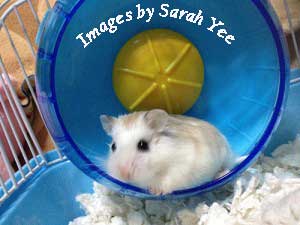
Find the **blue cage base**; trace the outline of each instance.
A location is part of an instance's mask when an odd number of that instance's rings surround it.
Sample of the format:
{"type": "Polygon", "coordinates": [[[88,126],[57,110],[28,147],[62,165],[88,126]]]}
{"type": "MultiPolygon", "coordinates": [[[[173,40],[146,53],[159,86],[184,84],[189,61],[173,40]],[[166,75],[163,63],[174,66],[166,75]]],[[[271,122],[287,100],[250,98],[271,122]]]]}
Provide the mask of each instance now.
{"type": "MultiPolygon", "coordinates": [[[[92,179],[87,176],[73,165],[70,161],[66,160],[59,163],[48,166],[42,168],[19,188],[19,189],[8,198],[0,208],[0,225],[59,225],[68,224],[68,222],[79,216],[84,215],[84,211],[80,207],[79,203],[77,203],[75,199],[78,194],[92,192],[92,179]]],[[[46,157],[51,160],[54,160],[56,156],[56,152],[53,151],[46,154],[46,157]]]]}

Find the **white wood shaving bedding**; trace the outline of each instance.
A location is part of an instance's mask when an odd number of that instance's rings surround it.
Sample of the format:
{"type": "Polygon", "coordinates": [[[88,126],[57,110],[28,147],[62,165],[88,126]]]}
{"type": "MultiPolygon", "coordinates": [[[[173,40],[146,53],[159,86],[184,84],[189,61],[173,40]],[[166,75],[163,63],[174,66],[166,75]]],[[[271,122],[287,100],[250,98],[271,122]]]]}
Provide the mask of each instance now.
{"type": "Polygon", "coordinates": [[[97,183],[94,183],[94,194],[84,194],[77,196],[77,200],[86,212],[86,216],[80,217],[69,223],[69,225],[182,225],[293,225],[300,224],[300,137],[299,135],[293,143],[282,145],[274,151],[272,158],[268,157],[262,157],[253,167],[249,169],[239,178],[234,183],[204,195],[180,200],[157,201],[147,200],[142,200],[135,198],[123,196],[112,192],[97,183]]]}

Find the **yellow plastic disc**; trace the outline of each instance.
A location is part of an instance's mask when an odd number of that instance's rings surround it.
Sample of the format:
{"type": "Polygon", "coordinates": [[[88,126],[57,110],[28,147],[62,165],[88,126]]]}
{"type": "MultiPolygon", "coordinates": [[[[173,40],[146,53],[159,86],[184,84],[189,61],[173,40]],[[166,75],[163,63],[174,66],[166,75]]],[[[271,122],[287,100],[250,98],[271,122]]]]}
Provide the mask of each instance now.
{"type": "Polygon", "coordinates": [[[115,61],[113,73],[113,83],[115,92],[120,101],[128,111],[137,111],[148,110],[156,108],[165,109],[168,113],[180,114],[184,113],[191,108],[198,98],[202,88],[204,80],[204,67],[202,59],[196,47],[188,40],[180,34],[170,30],[164,29],[156,29],[143,32],[136,35],[127,42],[120,51],[115,61]]]}

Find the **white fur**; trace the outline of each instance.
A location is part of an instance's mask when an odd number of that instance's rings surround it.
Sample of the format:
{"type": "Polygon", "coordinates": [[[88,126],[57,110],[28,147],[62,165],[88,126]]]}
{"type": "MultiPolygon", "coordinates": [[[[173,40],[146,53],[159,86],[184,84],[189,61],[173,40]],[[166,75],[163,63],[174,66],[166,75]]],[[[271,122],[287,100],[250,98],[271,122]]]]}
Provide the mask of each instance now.
{"type": "MultiPolygon", "coordinates": [[[[226,161],[231,153],[227,142],[221,133],[214,127],[206,122],[182,116],[166,116],[167,121],[164,126],[159,128],[159,132],[155,127],[149,128],[149,122],[145,118],[146,112],[140,112],[126,116],[122,116],[113,120],[111,135],[117,147],[116,151],[111,153],[107,163],[108,171],[111,175],[119,179],[148,189],[155,194],[166,194],[176,190],[190,187],[210,181],[220,172],[227,162],[226,161]],[[139,152],[137,149],[137,144],[141,139],[148,140],[150,148],[148,152],[139,152]],[[124,169],[130,174],[129,178],[123,179],[120,168],[124,169]],[[130,124],[124,125],[124,120],[128,120],[128,116],[131,116],[130,124]]],[[[159,119],[161,121],[165,113],[160,110],[155,110],[150,113],[155,111],[149,120],[159,119]]],[[[154,125],[159,123],[150,123],[154,125]]]]}

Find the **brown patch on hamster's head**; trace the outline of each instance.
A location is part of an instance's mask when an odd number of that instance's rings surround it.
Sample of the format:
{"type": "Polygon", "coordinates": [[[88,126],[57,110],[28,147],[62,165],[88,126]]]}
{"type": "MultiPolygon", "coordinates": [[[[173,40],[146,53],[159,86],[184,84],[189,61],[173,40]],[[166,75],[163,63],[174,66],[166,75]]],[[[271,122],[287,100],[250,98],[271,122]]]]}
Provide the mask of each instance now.
{"type": "Polygon", "coordinates": [[[135,124],[141,115],[141,112],[136,112],[123,116],[119,117],[120,122],[123,127],[124,125],[124,127],[129,129],[132,128],[133,124],[135,124]]]}
{"type": "Polygon", "coordinates": [[[159,109],[155,109],[150,111],[144,112],[136,112],[129,114],[121,116],[117,118],[111,116],[103,115],[100,116],[100,120],[103,128],[107,134],[111,135],[112,133],[113,128],[118,122],[118,125],[122,126],[125,128],[129,129],[133,127],[140,119],[144,119],[143,120],[148,127],[153,130],[159,132],[166,126],[168,119],[169,116],[167,112],[163,110],[159,109]],[[143,118],[140,117],[143,115],[143,118]]]}

